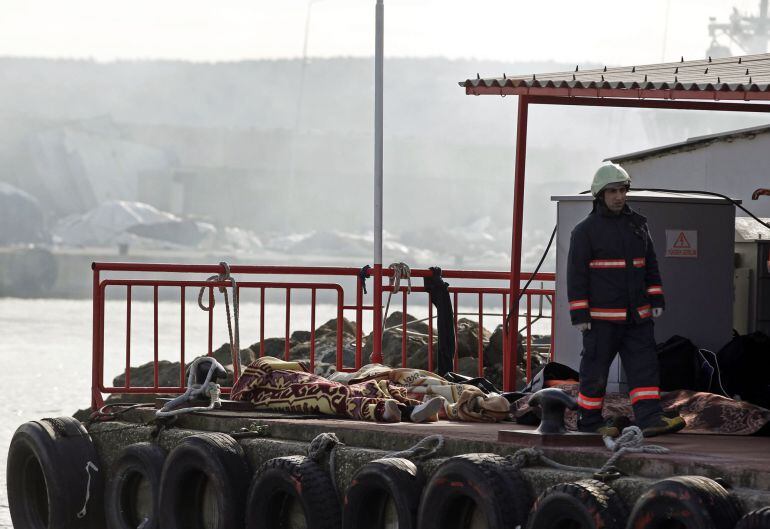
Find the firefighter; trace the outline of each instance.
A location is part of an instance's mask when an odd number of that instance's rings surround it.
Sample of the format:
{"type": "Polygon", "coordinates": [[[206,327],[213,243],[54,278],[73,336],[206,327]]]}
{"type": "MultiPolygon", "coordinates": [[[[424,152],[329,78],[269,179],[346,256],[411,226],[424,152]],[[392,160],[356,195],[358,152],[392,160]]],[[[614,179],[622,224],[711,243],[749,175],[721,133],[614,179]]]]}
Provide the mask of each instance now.
{"type": "Polygon", "coordinates": [[[664,293],[655,253],[645,217],[629,208],[626,201],[631,179],[624,169],[612,163],[598,168],[590,188],[594,199],[592,212],[572,231],[568,260],[568,295],[572,325],[582,332],[583,344],[580,367],[579,411],[578,430],[617,437],[619,429],[602,418],[603,401],[610,366],[616,354],[620,354],[630,388],[629,394],[637,424],[646,437],[676,432],[686,425],[681,417],[670,418],[663,415],[660,403],[659,372],[652,319],[660,316],[664,309],[664,293]]]}

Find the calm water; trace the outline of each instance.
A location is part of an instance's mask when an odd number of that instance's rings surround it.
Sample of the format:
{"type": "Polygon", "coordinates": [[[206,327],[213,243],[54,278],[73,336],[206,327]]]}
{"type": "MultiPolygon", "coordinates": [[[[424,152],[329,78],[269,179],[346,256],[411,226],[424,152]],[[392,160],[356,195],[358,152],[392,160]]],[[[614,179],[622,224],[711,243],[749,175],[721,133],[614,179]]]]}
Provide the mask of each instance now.
{"type": "MultiPolygon", "coordinates": [[[[26,300],[2,298],[0,304],[0,355],[3,362],[0,377],[5,390],[0,407],[0,529],[11,528],[7,504],[5,467],[8,446],[16,428],[25,421],[71,414],[90,405],[92,332],[92,306],[90,300],[26,300]]],[[[105,381],[122,372],[125,359],[127,310],[124,300],[107,301],[105,313],[105,381]]],[[[153,337],[154,331],[152,303],[133,301],[131,313],[131,339],[132,365],[139,365],[152,359],[154,348],[153,337]]],[[[181,339],[181,310],[179,302],[159,303],[158,349],[160,359],[178,361],[181,339]]],[[[187,360],[207,352],[208,315],[191,298],[185,305],[185,347],[187,360]]],[[[241,348],[259,341],[259,304],[242,302],[240,311],[241,333],[241,348]]],[[[283,304],[267,304],[265,310],[265,337],[284,336],[286,316],[283,304]]],[[[309,305],[292,305],[289,330],[309,330],[311,317],[309,305]]],[[[216,305],[213,327],[215,348],[227,342],[227,329],[223,302],[216,305]]],[[[332,305],[319,305],[316,317],[316,327],[336,316],[332,305]]],[[[420,319],[428,315],[417,310],[409,311],[420,319]]],[[[488,329],[495,318],[484,316],[488,329]]],[[[370,319],[364,322],[365,332],[372,327],[370,319]]],[[[476,308],[461,308],[461,312],[472,312],[476,308]]],[[[355,316],[353,312],[345,314],[350,320],[355,316]]],[[[545,327],[537,332],[547,332],[545,327]]]]}
{"type": "MultiPolygon", "coordinates": [[[[73,414],[77,410],[90,405],[92,332],[91,300],[24,300],[0,298],[0,356],[3,366],[0,376],[4,390],[0,407],[0,528],[11,528],[7,504],[5,467],[8,446],[15,430],[19,425],[29,420],[73,414]]],[[[126,339],[126,314],[125,301],[108,302],[105,314],[106,382],[122,370],[126,339]]],[[[153,353],[153,319],[151,303],[134,301],[132,305],[131,338],[132,366],[151,360],[153,353]]],[[[161,302],[159,308],[159,352],[162,359],[179,361],[180,327],[180,303],[161,302]]],[[[207,352],[208,315],[191,300],[185,308],[186,324],[185,342],[188,359],[207,352]]],[[[241,307],[241,346],[245,347],[259,340],[259,304],[243,303],[241,307]]],[[[265,336],[283,336],[285,330],[285,308],[281,305],[266,305],[265,316],[265,336]]],[[[214,348],[227,341],[227,328],[221,304],[216,307],[214,325],[214,348]]],[[[309,306],[292,307],[291,330],[308,329],[310,321],[309,306]]],[[[315,321],[320,325],[334,316],[334,306],[321,305],[315,321]]]]}

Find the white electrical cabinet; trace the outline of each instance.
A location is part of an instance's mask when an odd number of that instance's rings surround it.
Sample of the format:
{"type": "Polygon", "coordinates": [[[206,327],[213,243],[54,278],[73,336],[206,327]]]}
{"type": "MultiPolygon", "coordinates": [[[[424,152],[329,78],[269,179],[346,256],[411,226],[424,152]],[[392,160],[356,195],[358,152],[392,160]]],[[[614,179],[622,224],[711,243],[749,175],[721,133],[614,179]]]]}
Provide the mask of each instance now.
{"type": "MultiPolygon", "coordinates": [[[[667,307],[664,314],[655,321],[656,342],[660,343],[675,335],[684,336],[700,347],[716,351],[731,339],[733,326],[735,207],[730,201],[715,197],[634,191],[630,190],[628,197],[630,207],[646,217],[658,259],[667,307]]],[[[556,361],[578,369],[582,347],[582,335],[571,326],[567,294],[567,260],[571,233],[574,227],[591,212],[593,198],[589,195],[551,196],[557,202],[556,281],[556,305],[554,347],[556,361]]],[[[626,391],[622,367],[617,357],[609,375],[608,391],[626,391]]]]}

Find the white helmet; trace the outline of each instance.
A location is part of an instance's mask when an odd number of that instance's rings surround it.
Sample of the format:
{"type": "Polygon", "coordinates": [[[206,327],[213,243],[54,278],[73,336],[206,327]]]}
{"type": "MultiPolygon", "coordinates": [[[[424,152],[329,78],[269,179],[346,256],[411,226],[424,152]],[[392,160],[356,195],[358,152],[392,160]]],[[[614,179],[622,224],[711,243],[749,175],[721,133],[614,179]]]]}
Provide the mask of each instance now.
{"type": "Polygon", "coordinates": [[[631,179],[627,172],[620,166],[612,163],[601,166],[595,173],[591,187],[591,192],[594,197],[597,197],[602,190],[607,186],[611,184],[620,183],[630,186],[631,179]]]}

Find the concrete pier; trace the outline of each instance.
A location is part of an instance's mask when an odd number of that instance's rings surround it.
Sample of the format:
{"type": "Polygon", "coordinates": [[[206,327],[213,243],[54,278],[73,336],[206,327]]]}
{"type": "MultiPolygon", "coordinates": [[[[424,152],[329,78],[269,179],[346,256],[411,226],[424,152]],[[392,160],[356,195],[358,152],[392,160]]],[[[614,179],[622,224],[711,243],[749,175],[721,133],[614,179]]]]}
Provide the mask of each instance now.
{"type": "MultiPolygon", "coordinates": [[[[184,437],[205,431],[238,432],[244,429],[258,432],[239,438],[253,471],[270,458],[289,455],[306,455],[309,442],[320,433],[333,432],[344,445],[336,448],[334,477],[340,494],[346,489],[356,470],[365,463],[394,451],[408,449],[426,436],[440,434],[446,439],[440,454],[420,465],[429,476],[444,458],[465,453],[494,453],[509,457],[527,445],[498,441],[498,430],[528,427],[511,423],[462,423],[445,421],[423,424],[401,423],[394,424],[366,423],[347,420],[295,416],[272,412],[214,411],[181,416],[172,428],[162,430],[155,440],[169,451],[184,437]]],[[[620,459],[616,466],[627,475],[609,482],[629,506],[655,481],[668,477],[686,475],[700,475],[724,480],[744,503],[748,510],[770,505],[770,463],[766,456],[770,451],[770,438],[687,434],[677,434],[650,439],[646,444],[659,444],[672,450],[666,454],[629,454],[620,459]]],[[[124,448],[133,443],[151,441],[153,428],[145,424],[154,417],[154,409],[135,409],[125,413],[116,421],[93,423],[88,427],[109,477],[113,465],[124,448]]],[[[543,452],[549,459],[568,465],[599,469],[612,454],[604,448],[544,447],[543,452]]],[[[568,472],[543,466],[528,466],[522,470],[537,494],[560,482],[591,478],[594,471],[568,472]]]]}

